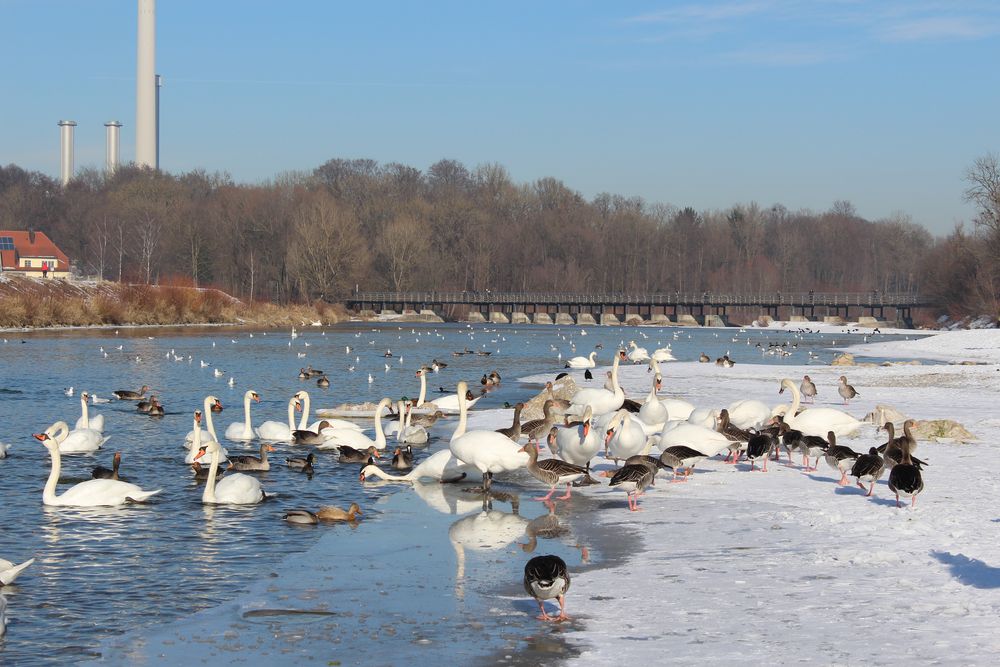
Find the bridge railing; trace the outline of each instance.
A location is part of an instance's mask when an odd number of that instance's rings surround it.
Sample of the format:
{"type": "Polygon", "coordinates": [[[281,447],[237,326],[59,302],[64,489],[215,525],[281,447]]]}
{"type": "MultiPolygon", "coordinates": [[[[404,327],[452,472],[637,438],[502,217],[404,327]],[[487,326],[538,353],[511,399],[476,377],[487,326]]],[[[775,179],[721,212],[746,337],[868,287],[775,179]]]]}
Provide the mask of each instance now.
{"type": "Polygon", "coordinates": [[[742,293],[686,292],[623,293],[527,292],[459,291],[419,291],[413,292],[370,291],[354,293],[348,302],[467,304],[485,304],[500,305],[513,304],[608,305],[666,305],[765,306],[783,305],[799,307],[808,306],[862,306],[915,307],[928,304],[926,300],[916,294],[872,292],[840,293],[814,292],[774,292],[742,293]]]}

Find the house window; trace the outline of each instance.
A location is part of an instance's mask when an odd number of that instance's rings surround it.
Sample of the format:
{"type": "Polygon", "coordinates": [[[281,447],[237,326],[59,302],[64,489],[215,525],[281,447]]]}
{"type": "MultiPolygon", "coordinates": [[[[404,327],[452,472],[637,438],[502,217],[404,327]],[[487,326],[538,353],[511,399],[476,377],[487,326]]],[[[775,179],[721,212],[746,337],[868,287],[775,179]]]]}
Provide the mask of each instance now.
{"type": "Polygon", "coordinates": [[[32,266],[31,261],[30,259],[26,259],[25,262],[25,267],[29,267],[30,268],[32,266]]]}

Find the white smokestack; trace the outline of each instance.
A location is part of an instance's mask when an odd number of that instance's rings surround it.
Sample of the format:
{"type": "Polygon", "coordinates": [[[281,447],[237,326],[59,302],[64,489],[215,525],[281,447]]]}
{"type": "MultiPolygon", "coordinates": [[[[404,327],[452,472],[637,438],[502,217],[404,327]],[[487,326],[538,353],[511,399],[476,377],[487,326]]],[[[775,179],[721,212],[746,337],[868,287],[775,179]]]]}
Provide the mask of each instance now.
{"type": "Polygon", "coordinates": [[[136,163],[141,166],[157,168],[156,105],[155,41],[155,0],[138,0],[137,61],[136,104],[136,163]]]}
{"type": "Polygon", "coordinates": [[[74,127],[78,124],[74,121],[70,120],[61,120],[58,124],[60,128],[61,159],[60,160],[60,181],[63,186],[67,185],[73,175],[74,165],[74,127]]]}
{"type": "Polygon", "coordinates": [[[122,124],[117,120],[111,121],[105,123],[106,131],[106,172],[110,175],[116,171],[119,163],[119,135],[122,124]]]}

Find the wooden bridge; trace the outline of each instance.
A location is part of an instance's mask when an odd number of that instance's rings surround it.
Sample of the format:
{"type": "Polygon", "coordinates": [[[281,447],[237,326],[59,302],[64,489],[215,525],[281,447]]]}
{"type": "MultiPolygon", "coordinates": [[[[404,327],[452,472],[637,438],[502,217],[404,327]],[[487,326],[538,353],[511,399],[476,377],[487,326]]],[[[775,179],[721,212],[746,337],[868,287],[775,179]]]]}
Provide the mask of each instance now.
{"type": "Polygon", "coordinates": [[[593,294],[552,292],[495,292],[487,291],[427,291],[405,292],[381,291],[357,291],[345,301],[348,308],[359,311],[431,311],[440,316],[452,316],[457,313],[477,314],[487,321],[540,322],[575,323],[590,318],[597,323],[616,323],[634,320],[696,324],[726,324],[731,311],[737,310],[753,316],[767,315],[776,320],[809,321],[838,318],[845,321],[898,322],[911,326],[913,309],[931,307],[935,304],[917,295],[876,292],[846,293],[809,292],[737,293],[691,292],[593,294]]]}

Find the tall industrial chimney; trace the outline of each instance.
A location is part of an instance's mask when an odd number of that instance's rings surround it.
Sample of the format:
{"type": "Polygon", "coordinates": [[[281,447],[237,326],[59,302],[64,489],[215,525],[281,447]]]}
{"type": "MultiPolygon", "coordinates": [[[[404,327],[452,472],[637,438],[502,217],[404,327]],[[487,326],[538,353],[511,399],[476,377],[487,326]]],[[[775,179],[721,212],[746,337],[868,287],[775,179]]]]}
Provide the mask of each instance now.
{"type": "Polygon", "coordinates": [[[138,0],[137,61],[136,104],[136,163],[140,166],[157,167],[156,104],[155,45],[155,0],[138,0]]]}
{"type": "Polygon", "coordinates": [[[162,87],[162,76],[158,74],[155,77],[156,85],[155,108],[156,119],[155,126],[156,156],[156,169],[160,169],[160,90],[162,87]]]}
{"type": "Polygon", "coordinates": [[[74,121],[70,120],[61,120],[58,124],[60,128],[60,145],[61,149],[60,158],[60,181],[63,186],[67,185],[73,174],[74,164],[74,127],[78,124],[74,121]]]}
{"type": "Polygon", "coordinates": [[[106,171],[108,175],[111,175],[117,170],[119,162],[119,136],[122,125],[119,121],[115,120],[104,123],[106,130],[106,171]]]}

